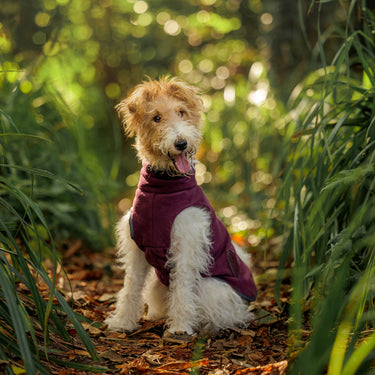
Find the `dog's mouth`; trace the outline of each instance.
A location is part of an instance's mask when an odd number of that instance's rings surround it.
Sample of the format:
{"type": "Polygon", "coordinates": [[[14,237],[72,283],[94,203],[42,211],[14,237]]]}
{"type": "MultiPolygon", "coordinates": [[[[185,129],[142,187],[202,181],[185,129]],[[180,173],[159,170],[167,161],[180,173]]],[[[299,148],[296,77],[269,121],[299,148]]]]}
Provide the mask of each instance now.
{"type": "Polygon", "coordinates": [[[179,174],[184,175],[188,174],[191,170],[193,162],[193,159],[196,152],[196,150],[194,147],[186,151],[181,151],[181,152],[177,154],[173,154],[169,152],[168,153],[168,157],[173,163],[176,174],[178,172],[179,174]]]}
{"type": "Polygon", "coordinates": [[[178,170],[181,174],[185,174],[189,172],[191,167],[190,163],[188,159],[188,153],[186,152],[182,152],[173,158],[176,166],[178,170]]]}

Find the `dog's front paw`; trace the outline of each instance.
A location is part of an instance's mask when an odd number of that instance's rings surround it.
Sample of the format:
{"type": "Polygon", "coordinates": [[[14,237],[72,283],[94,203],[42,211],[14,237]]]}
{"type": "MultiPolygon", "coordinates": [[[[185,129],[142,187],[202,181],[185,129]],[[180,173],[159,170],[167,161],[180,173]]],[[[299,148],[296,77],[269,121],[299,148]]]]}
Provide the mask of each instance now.
{"type": "Polygon", "coordinates": [[[105,321],[105,322],[110,330],[119,331],[123,331],[132,332],[138,329],[140,325],[137,322],[122,318],[120,318],[115,315],[113,316],[109,316],[105,321]]]}

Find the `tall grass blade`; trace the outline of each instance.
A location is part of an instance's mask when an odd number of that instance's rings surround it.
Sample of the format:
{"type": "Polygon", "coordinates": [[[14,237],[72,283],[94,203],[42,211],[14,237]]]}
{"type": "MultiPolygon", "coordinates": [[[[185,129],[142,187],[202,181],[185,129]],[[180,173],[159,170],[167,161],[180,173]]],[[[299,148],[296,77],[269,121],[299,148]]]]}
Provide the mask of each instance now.
{"type": "Polygon", "coordinates": [[[26,333],[25,327],[29,326],[26,322],[23,308],[19,308],[22,306],[21,302],[17,300],[17,293],[16,291],[4,262],[0,260],[0,283],[4,297],[8,307],[15,332],[20,350],[25,366],[27,373],[32,374],[36,374],[37,370],[35,366],[33,356],[26,333]]]}
{"type": "Polygon", "coordinates": [[[340,375],[353,375],[357,374],[357,372],[360,366],[365,360],[367,356],[374,352],[375,348],[375,333],[373,333],[361,343],[355,351],[349,358],[345,365],[344,369],[340,375]]]}
{"type": "MultiPolygon", "coordinates": [[[[292,352],[300,348],[298,332],[307,324],[312,324],[312,333],[307,344],[290,370],[290,374],[319,375],[328,367],[330,375],[362,373],[367,375],[373,355],[374,344],[372,334],[368,336],[368,340],[361,342],[361,331],[373,328],[374,320],[367,312],[372,308],[375,297],[374,283],[375,199],[375,128],[374,124],[375,104],[375,70],[374,63],[375,45],[373,36],[375,28],[374,16],[363,1],[351,1],[346,4],[342,3],[348,21],[337,35],[345,36],[329,66],[324,45],[330,35],[322,30],[319,16],[318,21],[319,32],[317,46],[322,62],[322,68],[308,76],[290,102],[299,112],[299,119],[289,126],[296,128],[294,139],[297,143],[290,148],[293,158],[284,176],[278,199],[285,202],[285,217],[288,230],[280,263],[276,284],[280,287],[282,274],[288,259],[294,260],[292,302],[290,317],[290,346],[292,352]],[[307,308],[312,317],[301,314],[307,308]],[[360,23],[357,18],[358,14],[363,15],[360,23]]],[[[318,12],[322,10],[325,2],[318,2],[318,12]]]]}
{"type": "Polygon", "coordinates": [[[47,178],[52,180],[61,182],[65,185],[70,187],[77,191],[81,194],[83,194],[82,189],[75,184],[72,183],[65,179],[50,172],[51,171],[35,168],[24,167],[17,165],[15,165],[0,163],[0,167],[6,168],[10,168],[29,173],[29,174],[33,175],[47,178]]]}

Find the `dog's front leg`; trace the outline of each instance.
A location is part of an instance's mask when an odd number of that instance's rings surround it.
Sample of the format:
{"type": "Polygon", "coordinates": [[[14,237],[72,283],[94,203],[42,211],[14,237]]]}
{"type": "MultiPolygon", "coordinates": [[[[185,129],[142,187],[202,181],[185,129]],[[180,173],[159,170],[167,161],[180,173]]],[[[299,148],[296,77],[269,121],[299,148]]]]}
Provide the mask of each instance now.
{"type": "Polygon", "coordinates": [[[204,210],[196,207],[192,207],[184,210],[177,216],[174,222],[171,233],[171,247],[168,254],[168,262],[167,264],[170,268],[170,280],[168,306],[168,314],[167,323],[169,332],[173,333],[180,332],[187,332],[190,336],[199,325],[199,321],[198,300],[199,296],[198,291],[202,278],[201,274],[207,271],[211,262],[211,257],[209,252],[210,242],[210,214],[204,210]]]}
{"type": "Polygon", "coordinates": [[[117,297],[117,301],[115,311],[107,318],[106,322],[110,329],[117,330],[134,331],[138,326],[138,322],[144,312],[144,305],[142,297],[142,291],[149,266],[143,253],[131,238],[129,224],[129,218],[130,212],[119,221],[117,227],[118,259],[125,271],[124,284],[117,297]]]}

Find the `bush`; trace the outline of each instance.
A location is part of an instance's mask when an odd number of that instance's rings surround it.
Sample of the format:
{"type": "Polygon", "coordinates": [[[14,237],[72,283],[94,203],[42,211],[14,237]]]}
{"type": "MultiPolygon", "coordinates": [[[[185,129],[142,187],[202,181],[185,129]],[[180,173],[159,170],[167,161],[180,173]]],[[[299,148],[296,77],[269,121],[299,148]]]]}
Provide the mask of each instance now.
{"type": "MultiPolygon", "coordinates": [[[[116,193],[116,184],[109,174],[104,161],[100,159],[100,153],[94,154],[93,149],[88,144],[83,124],[66,106],[61,98],[51,89],[41,88],[24,95],[20,89],[20,81],[12,85],[6,83],[0,90],[0,108],[5,108],[0,113],[2,132],[1,137],[2,155],[1,174],[15,187],[20,189],[37,202],[44,214],[55,239],[80,238],[94,248],[100,248],[111,243],[111,227],[108,223],[105,229],[104,223],[113,222],[113,211],[108,203],[116,193]],[[49,172],[53,172],[56,178],[50,178],[49,172]],[[63,183],[68,180],[75,184],[63,183]],[[34,170],[30,179],[30,169],[34,170]]],[[[9,204],[17,207],[20,202],[9,200],[9,204]]],[[[101,138],[93,134],[94,138],[101,138]]]]}
{"type": "MultiPolygon", "coordinates": [[[[375,340],[373,332],[364,342],[361,333],[374,325],[373,305],[375,297],[374,258],[375,228],[375,62],[375,46],[373,35],[375,28],[375,18],[364,2],[351,1],[347,8],[347,23],[342,32],[343,42],[331,64],[311,74],[292,94],[291,103],[294,109],[291,114],[294,118],[289,125],[294,135],[288,139],[290,151],[288,165],[283,174],[282,188],[279,195],[279,202],[286,202],[285,216],[289,233],[281,257],[279,272],[279,286],[288,258],[292,257],[294,264],[290,324],[290,346],[292,352],[301,350],[302,330],[305,324],[312,327],[312,335],[291,370],[291,374],[320,374],[328,367],[328,374],[366,374],[374,357],[375,340]],[[362,17],[359,25],[354,13],[355,7],[360,9],[362,17]]],[[[319,47],[323,62],[325,57],[322,43],[319,47]]]]}
{"type": "MultiPolygon", "coordinates": [[[[68,184],[48,171],[26,167],[13,163],[18,156],[22,157],[22,149],[20,155],[6,154],[3,142],[3,153],[2,174],[0,178],[0,283],[0,319],[2,328],[0,332],[0,359],[9,364],[5,368],[5,373],[10,374],[18,367],[24,367],[27,373],[32,374],[40,373],[49,374],[39,360],[53,357],[49,351],[50,335],[59,333],[65,340],[70,341],[70,337],[67,331],[66,318],[75,328],[92,357],[97,358],[96,352],[88,336],[80,324],[80,318],[72,310],[61,295],[55,288],[55,281],[58,257],[47,220],[40,207],[34,200],[33,193],[36,176],[47,178],[56,183],[68,188],[68,184]],[[53,260],[53,276],[51,280],[43,264],[46,255],[53,260]],[[49,290],[49,297],[47,301],[41,296],[38,287],[42,281],[49,290]],[[55,297],[57,305],[53,303],[55,297]],[[6,163],[11,160],[12,164],[6,163]]],[[[2,139],[6,138],[8,143],[12,135],[26,141],[35,137],[15,133],[1,133],[2,139]]],[[[15,125],[9,117],[2,111],[2,118],[10,124],[15,125]]]]}
{"type": "MultiPolygon", "coordinates": [[[[107,203],[114,195],[116,184],[105,172],[104,161],[93,155],[80,128],[81,124],[56,93],[44,87],[38,88],[26,94],[22,92],[22,79],[14,82],[4,81],[0,93],[0,119],[1,123],[0,140],[1,159],[0,166],[0,276],[0,358],[7,374],[18,371],[21,366],[29,374],[49,374],[43,364],[48,360],[54,360],[63,365],[74,366],[55,359],[51,343],[58,334],[68,343],[72,341],[68,329],[75,329],[93,359],[98,359],[96,351],[89,337],[81,325],[83,318],[75,313],[55,287],[57,270],[60,256],[55,246],[55,239],[79,238],[84,240],[94,248],[99,248],[110,244],[114,211],[107,209],[107,203]],[[47,271],[44,265],[46,260],[52,260],[53,267],[47,271]],[[41,285],[48,293],[42,296],[39,289],[41,285]]],[[[96,370],[86,365],[87,370],[96,370]]]]}

